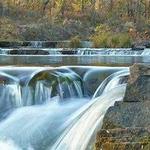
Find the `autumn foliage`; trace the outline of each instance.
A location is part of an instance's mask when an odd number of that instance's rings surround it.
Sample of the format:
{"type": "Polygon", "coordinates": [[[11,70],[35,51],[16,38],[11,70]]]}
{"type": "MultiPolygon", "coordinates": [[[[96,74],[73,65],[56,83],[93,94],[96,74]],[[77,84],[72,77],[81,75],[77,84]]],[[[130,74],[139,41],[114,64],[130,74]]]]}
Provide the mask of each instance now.
{"type": "Polygon", "coordinates": [[[77,37],[81,40],[93,40],[95,47],[130,47],[133,42],[138,42],[150,39],[150,0],[4,0],[0,2],[0,40],[52,40],[69,40],[77,37]]]}

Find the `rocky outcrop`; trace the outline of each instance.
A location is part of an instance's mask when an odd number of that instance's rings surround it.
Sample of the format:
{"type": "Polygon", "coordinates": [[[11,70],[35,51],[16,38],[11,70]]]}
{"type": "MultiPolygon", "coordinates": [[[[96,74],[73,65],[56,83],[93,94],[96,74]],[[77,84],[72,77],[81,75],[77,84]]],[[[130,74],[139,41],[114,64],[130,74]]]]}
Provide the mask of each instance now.
{"type": "Polygon", "coordinates": [[[131,102],[146,101],[150,101],[150,65],[138,64],[138,65],[136,64],[131,67],[130,68],[130,74],[129,78],[126,92],[124,100],[124,102],[131,102]]]}
{"type": "Polygon", "coordinates": [[[109,130],[104,129],[99,131],[97,135],[97,141],[95,145],[96,149],[97,150],[149,150],[150,146],[150,141],[149,137],[150,133],[150,128],[124,128],[126,129],[119,128],[115,128],[117,129],[107,129],[109,130]]]}
{"type": "Polygon", "coordinates": [[[133,43],[132,48],[132,50],[144,50],[146,48],[150,48],[150,41],[148,40],[144,41],[135,43],[133,43]]]}
{"type": "Polygon", "coordinates": [[[45,50],[33,49],[22,49],[24,50],[18,49],[20,50],[10,50],[8,53],[11,55],[49,55],[49,52],[45,50]]]}
{"type": "Polygon", "coordinates": [[[96,149],[97,150],[103,149],[104,150],[142,150],[140,149],[149,150],[150,148],[150,65],[148,64],[136,64],[131,67],[130,68],[130,74],[124,99],[122,102],[116,102],[114,106],[109,108],[104,118],[102,128],[97,135],[97,140],[95,145],[96,149]]]}

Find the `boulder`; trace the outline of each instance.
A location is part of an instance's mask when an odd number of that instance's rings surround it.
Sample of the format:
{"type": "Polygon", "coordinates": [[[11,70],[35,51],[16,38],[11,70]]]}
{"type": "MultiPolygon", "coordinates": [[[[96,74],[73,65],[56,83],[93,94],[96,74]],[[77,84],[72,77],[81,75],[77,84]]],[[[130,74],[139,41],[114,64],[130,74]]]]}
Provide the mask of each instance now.
{"type": "Polygon", "coordinates": [[[107,112],[105,116],[103,121],[103,125],[102,128],[105,129],[123,128],[130,127],[150,127],[150,101],[147,101],[143,102],[130,102],[132,103],[126,102],[116,102],[114,106],[115,107],[110,107],[107,112]]]}
{"type": "Polygon", "coordinates": [[[127,88],[124,99],[125,102],[132,102],[145,101],[149,101],[150,99],[150,65],[142,64],[136,64],[131,67],[130,68],[130,75],[128,81],[127,88]]]}

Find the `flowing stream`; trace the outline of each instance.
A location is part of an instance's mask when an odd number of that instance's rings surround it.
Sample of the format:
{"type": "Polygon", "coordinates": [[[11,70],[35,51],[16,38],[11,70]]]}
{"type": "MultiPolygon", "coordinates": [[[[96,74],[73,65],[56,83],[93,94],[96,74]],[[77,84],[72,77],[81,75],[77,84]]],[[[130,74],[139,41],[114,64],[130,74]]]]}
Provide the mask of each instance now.
{"type": "Polygon", "coordinates": [[[73,68],[74,67],[42,68],[39,67],[35,68],[31,67],[27,68],[22,67],[18,68],[5,68],[1,67],[0,70],[0,150],[83,150],[92,149],[96,133],[101,127],[105,113],[109,107],[113,106],[115,102],[123,99],[126,87],[127,77],[129,73],[128,68],[113,68],[109,67],[85,68],[81,67],[73,68]],[[97,80],[92,89],[94,94],[90,95],[85,94],[89,87],[85,85],[95,76],[97,76],[97,80]],[[95,69],[99,74],[95,73],[95,69]]]}

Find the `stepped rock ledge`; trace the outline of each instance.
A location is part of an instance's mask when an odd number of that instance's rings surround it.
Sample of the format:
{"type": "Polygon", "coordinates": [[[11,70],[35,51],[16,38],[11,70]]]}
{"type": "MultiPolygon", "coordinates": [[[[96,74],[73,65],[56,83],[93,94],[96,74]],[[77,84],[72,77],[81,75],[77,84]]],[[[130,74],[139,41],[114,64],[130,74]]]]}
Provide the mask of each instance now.
{"type": "Polygon", "coordinates": [[[104,118],[103,123],[102,129],[97,133],[97,136],[95,145],[95,149],[98,150],[150,150],[150,64],[134,64],[134,65],[130,67],[130,74],[128,80],[126,92],[123,101],[116,102],[115,105],[109,108],[104,118]]]}

